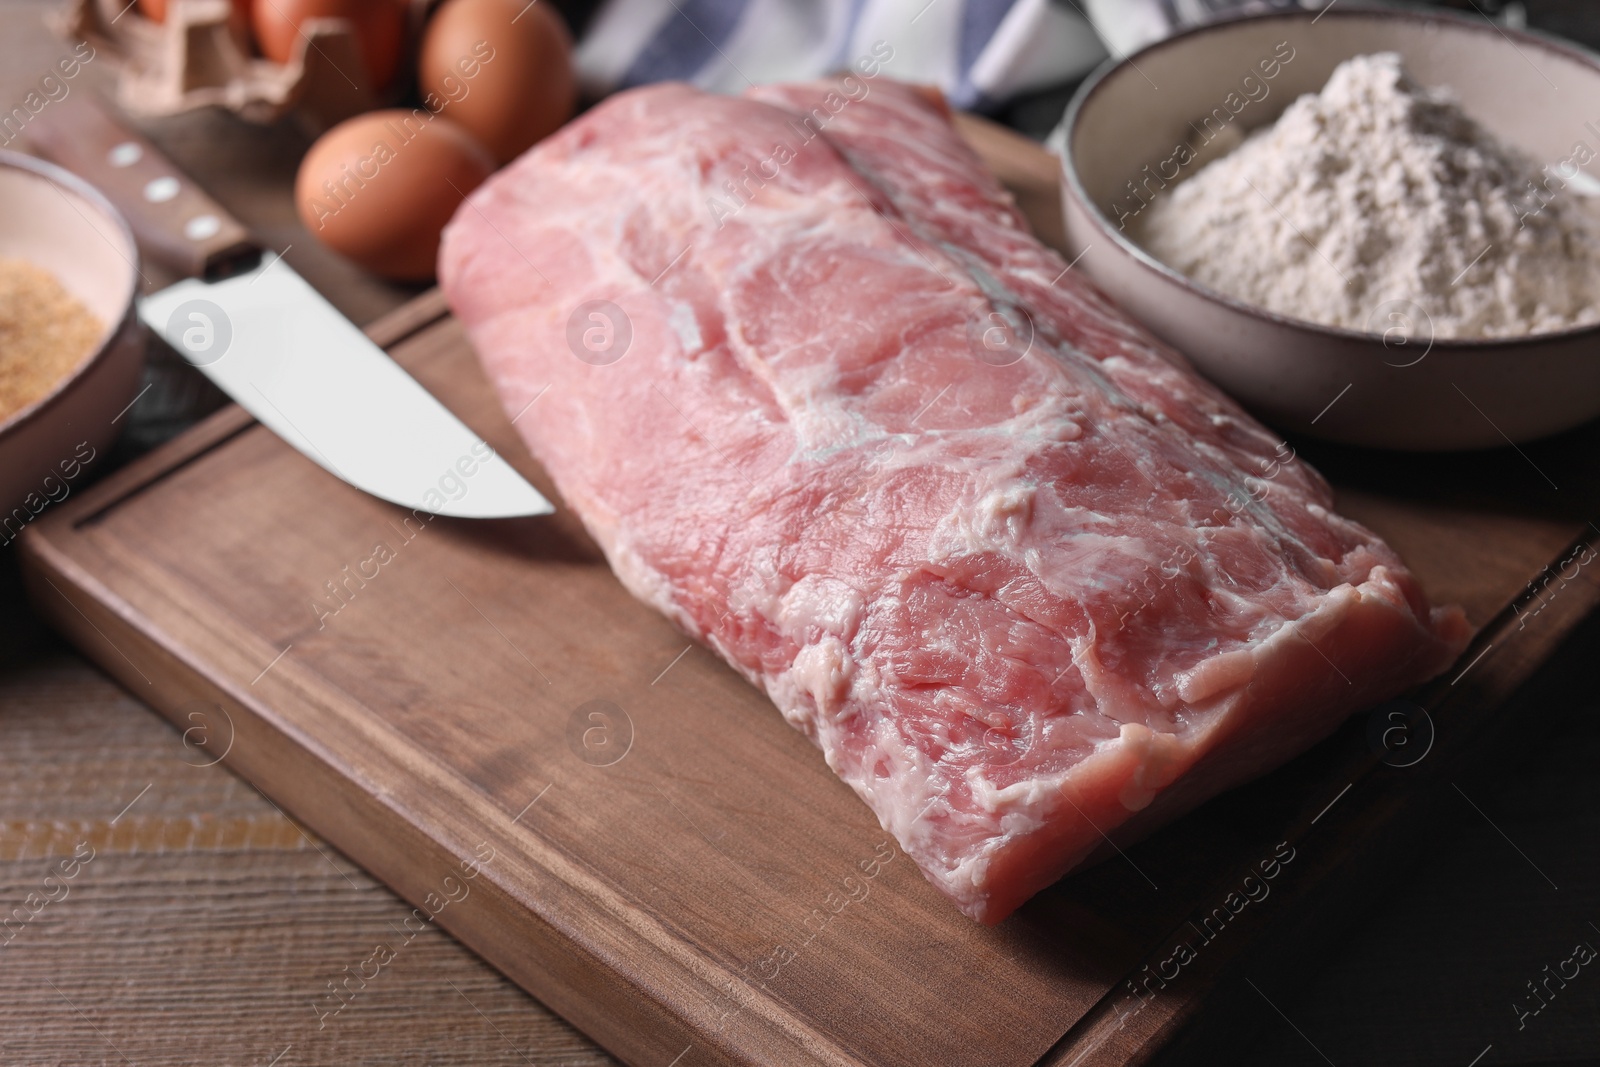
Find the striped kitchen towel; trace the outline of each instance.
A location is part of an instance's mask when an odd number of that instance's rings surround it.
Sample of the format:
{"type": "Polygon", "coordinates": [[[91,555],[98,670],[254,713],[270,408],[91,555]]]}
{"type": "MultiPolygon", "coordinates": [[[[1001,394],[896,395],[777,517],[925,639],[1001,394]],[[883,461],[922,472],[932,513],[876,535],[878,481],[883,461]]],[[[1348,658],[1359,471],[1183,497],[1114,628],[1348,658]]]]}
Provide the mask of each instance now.
{"type": "MultiPolygon", "coordinates": [[[[1016,96],[1079,78],[1109,54],[1118,55],[1217,14],[1244,9],[1296,6],[1299,0],[606,0],[586,27],[576,56],[586,92],[594,98],[618,89],[661,80],[684,80],[713,91],[738,92],[753,84],[809,78],[874,61],[897,79],[938,85],[956,107],[989,111],[1016,96]]],[[[1304,6],[1320,7],[1328,0],[1304,0],[1304,6]]]]}

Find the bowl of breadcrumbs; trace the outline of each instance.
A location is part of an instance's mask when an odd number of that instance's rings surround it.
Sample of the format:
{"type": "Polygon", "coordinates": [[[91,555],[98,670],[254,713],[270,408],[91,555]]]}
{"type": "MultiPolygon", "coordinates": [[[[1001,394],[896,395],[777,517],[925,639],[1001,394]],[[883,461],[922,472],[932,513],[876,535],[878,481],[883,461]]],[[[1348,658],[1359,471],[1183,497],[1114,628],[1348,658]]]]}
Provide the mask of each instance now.
{"type": "Polygon", "coordinates": [[[118,432],[141,376],[146,336],[133,308],[139,273],[137,248],[126,221],[98,191],[66,170],[25,155],[0,150],[0,544],[8,544],[40,513],[83,483],[118,432]]]}

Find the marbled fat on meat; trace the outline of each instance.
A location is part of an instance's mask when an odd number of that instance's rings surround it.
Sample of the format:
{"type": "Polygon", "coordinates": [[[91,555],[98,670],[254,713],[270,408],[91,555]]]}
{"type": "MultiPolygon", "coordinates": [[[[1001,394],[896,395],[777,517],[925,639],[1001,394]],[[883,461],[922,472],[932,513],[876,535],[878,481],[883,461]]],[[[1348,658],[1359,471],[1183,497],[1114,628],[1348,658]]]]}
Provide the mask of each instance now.
{"type": "Polygon", "coordinates": [[[474,192],[445,233],[439,278],[510,413],[540,398],[518,428],[631,591],[722,655],[812,739],[934,884],[975,920],[993,924],[1114,838],[1121,843],[1302,751],[1351,714],[1443,669],[1469,636],[1459,609],[1431,609],[1398,556],[1368,530],[1333,513],[1328,486],[1285,445],[1128,319],[1041,242],[937,107],[913,90],[878,79],[865,98],[822,109],[830,84],[765,87],[738,99],[665,84],[617,95],[522,157],[474,192]],[[586,301],[611,301],[625,312],[632,337],[615,363],[575,358],[568,325],[586,301]]]}

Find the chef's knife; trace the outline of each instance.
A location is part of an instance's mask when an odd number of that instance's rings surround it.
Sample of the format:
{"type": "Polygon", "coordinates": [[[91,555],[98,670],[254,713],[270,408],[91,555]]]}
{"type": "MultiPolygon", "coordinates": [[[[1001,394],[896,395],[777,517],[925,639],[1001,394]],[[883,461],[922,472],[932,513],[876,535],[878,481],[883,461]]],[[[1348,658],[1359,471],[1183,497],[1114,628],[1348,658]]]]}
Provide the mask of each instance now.
{"type": "Polygon", "coordinates": [[[187,278],[140,301],[140,319],[251,415],[324,469],[366,492],[405,507],[462,518],[497,518],[551,513],[552,505],[384,352],[303,280],[282,256],[261,250],[244,228],[149,143],[90,101],[68,100],[55,104],[33,138],[43,152],[96,185],[127,217],[144,251],[187,278]]]}

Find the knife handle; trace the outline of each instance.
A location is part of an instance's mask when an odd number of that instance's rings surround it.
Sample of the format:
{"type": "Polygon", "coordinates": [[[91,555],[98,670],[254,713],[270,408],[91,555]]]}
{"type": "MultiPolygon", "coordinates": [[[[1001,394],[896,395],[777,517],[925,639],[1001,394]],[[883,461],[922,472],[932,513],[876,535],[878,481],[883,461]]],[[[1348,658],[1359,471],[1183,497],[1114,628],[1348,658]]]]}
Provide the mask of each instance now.
{"type": "Polygon", "coordinates": [[[81,95],[52,105],[46,118],[29,129],[32,144],[44,155],[95,185],[127,218],[145,255],[182,274],[213,280],[247,269],[259,260],[261,250],[245,227],[192,181],[143,136],[126,128],[101,106],[81,95]]]}

